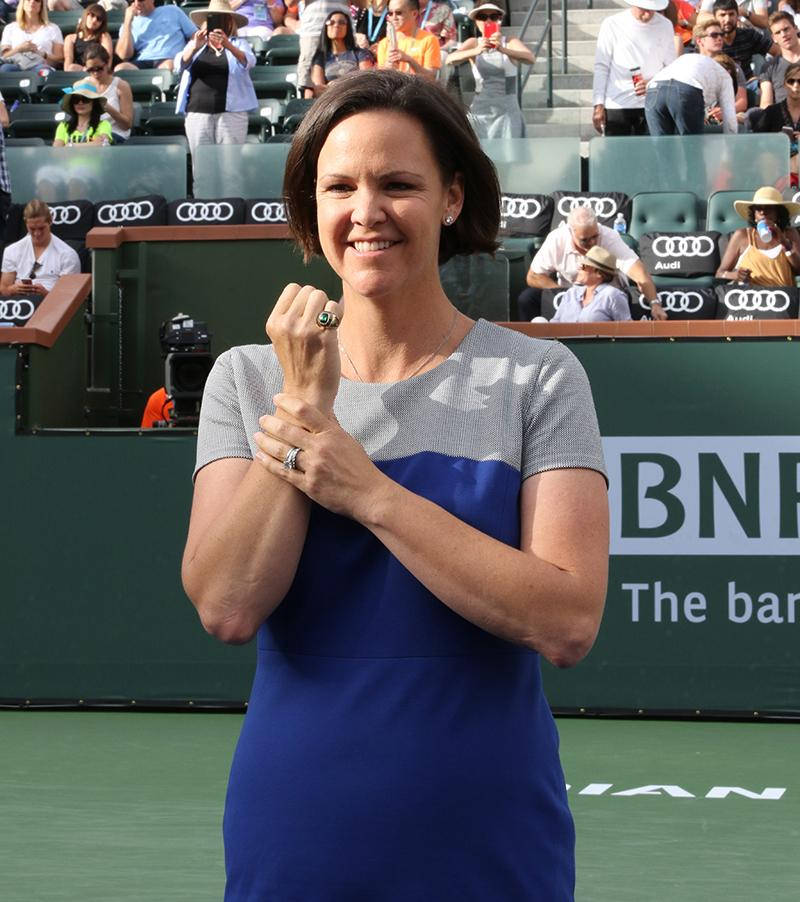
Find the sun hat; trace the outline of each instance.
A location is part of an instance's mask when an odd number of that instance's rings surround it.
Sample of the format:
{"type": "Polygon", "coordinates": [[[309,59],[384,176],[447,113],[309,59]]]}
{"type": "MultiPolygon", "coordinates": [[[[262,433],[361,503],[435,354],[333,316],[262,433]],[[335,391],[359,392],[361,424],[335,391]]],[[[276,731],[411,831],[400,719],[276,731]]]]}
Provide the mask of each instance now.
{"type": "Polygon", "coordinates": [[[616,267],[617,261],[615,256],[607,250],[595,244],[581,259],[581,263],[585,264],[597,269],[606,274],[612,275],[616,273],[616,267]]]}
{"type": "Polygon", "coordinates": [[[779,206],[785,208],[790,218],[793,218],[800,213],[800,203],[790,202],[784,201],[779,191],[773,187],[769,186],[765,186],[758,189],[754,194],[752,200],[738,200],[734,201],[734,208],[742,219],[748,219],[749,209],[752,206],[779,206]]]}
{"type": "Polygon", "coordinates": [[[209,6],[204,9],[198,9],[191,11],[189,15],[194,24],[201,26],[206,20],[209,14],[221,14],[228,15],[232,17],[237,27],[246,26],[249,20],[247,16],[237,12],[232,9],[228,0],[210,0],[209,6]]]}
{"type": "Polygon", "coordinates": [[[69,112],[71,98],[77,96],[83,97],[100,103],[103,110],[107,103],[107,98],[100,94],[92,84],[84,81],[82,81],[64,89],[62,98],[60,105],[65,112],[69,112]]]}
{"type": "Polygon", "coordinates": [[[477,14],[481,12],[491,12],[500,13],[505,15],[507,10],[491,2],[485,2],[475,7],[468,13],[468,17],[470,20],[475,21],[477,14]]]}
{"type": "Polygon", "coordinates": [[[665,9],[668,5],[668,0],[624,0],[630,6],[652,11],[658,12],[665,9]]]}

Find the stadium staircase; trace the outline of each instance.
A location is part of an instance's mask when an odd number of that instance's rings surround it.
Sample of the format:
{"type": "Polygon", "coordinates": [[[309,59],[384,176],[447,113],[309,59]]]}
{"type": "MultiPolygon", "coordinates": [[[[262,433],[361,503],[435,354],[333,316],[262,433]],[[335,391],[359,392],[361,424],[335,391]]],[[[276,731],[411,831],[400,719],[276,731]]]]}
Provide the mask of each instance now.
{"type": "MultiPolygon", "coordinates": [[[[528,137],[552,137],[577,136],[586,141],[595,134],[591,124],[592,104],[592,77],[596,40],[601,22],[609,15],[627,6],[623,0],[594,0],[592,9],[587,8],[587,0],[567,0],[567,74],[562,74],[563,53],[561,0],[553,0],[553,106],[547,106],[547,75],[546,42],[542,47],[524,91],[522,103],[528,137]]],[[[539,0],[539,5],[525,36],[525,43],[533,49],[541,36],[546,20],[544,0],[539,0]]],[[[511,34],[518,34],[530,4],[524,0],[511,0],[511,34]]]]}

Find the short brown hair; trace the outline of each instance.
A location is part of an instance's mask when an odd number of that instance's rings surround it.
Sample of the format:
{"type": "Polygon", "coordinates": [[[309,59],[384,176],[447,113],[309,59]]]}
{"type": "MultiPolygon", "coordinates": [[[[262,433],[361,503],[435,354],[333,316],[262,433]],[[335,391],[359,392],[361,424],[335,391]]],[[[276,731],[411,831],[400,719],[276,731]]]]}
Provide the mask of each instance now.
{"type": "Polygon", "coordinates": [[[781,10],[771,14],[768,19],[769,28],[771,29],[772,25],[779,21],[785,20],[794,26],[795,24],[794,18],[786,11],[781,10]]]}
{"type": "Polygon", "coordinates": [[[462,211],[454,224],[440,230],[439,263],[444,263],[456,254],[493,253],[498,248],[497,235],[500,218],[500,190],[495,168],[481,148],[462,108],[438,85],[423,78],[386,69],[360,72],[335,80],[309,110],[296,133],[287,158],[283,190],[287,219],[306,260],[322,252],[318,234],[315,189],[318,157],[330,131],[342,120],[357,113],[379,110],[403,113],[415,119],[424,130],[439,168],[443,183],[449,184],[458,173],[463,178],[464,198],[462,211]]]}
{"type": "Polygon", "coordinates": [[[43,218],[49,222],[52,222],[52,216],[49,207],[44,201],[37,199],[33,199],[25,205],[23,212],[23,220],[27,221],[28,219],[43,218]]]}

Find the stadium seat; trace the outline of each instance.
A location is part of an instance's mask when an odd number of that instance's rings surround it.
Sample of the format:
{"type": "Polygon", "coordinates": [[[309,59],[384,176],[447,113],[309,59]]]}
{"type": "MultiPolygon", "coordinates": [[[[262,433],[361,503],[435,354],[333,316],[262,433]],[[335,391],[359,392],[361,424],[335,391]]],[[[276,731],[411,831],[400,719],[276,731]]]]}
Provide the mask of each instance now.
{"type": "Polygon", "coordinates": [[[637,240],[645,233],[658,231],[673,232],[694,231],[698,230],[697,199],[692,192],[653,192],[634,195],[628,231],[637,240]]]}
{"type": "Polygon", "coordinates": [[[250,70],[256,94],[259,99],[268,98],[274,98],[287,101],[297,96],[296,87],[296,66],[258,66],[250,70]]]}
{"type": "Polygon", "coordinates": [[[565,190],[580,190],[580,140],[576,137],[561,138],[529,138],[485,139],[480,142],[485,152],[494,162],[503,191],[514,193],[549,193],[555,185],[565,190]]]}
{"type": "Polygon", "coordinates": [[[22,104],[10,114],[10,123],[7,132],[10,137],[38,137],[49,143],[53,141],[58,122],[65,118],[65,114],[59,104],[22,104]]]}
{"type": "Polygon", "coordinates": [[[158,134],[185,135],[185,122],[183,113],[175,113],[175,101],[158,101],[142,108],[141,121],[141,126],[145,134],[152,135],[158,134]]]}
{"type": "Polygon", "coordinates": [[[150,103],[167,100],[167,96],[175,80],[172,72],[165,69],[157,69],[153,70],[123,70],[115,74],[130,85],[134,101],[144,103],[150,103]]]}
{"type": "Polygon", "coordinates": [[[70,34],[74,33],[83,14],[83,9],[79,10],[59,11],[52,11],[48,12],[48,18],[49,22],[56,25],[60,29],[63,36],[65,37],[70,34]]]}
{"type": "Polygon", "coordinates": [[[266,64],[271,66],[280,65],[296,65],[299,58],[299,36],[295,34],[272,35],[266,43],[264,58],[266,64]]]}
{"type": "Polygon", "coordinates": [[[260,37],[256,36],[246,36],[245,39],[250,45],[256,59],[256,64],[263,64],[267,47],[267,41],[260,37]]]}
{"type": "Polygon", "coordinates": [[[34,99],[40,103],[58,103],[62,98],[64,89],[71,86],[77,81],[86,77],[85,72],[74,72],[50,71],[40,85],[38,94],[34,99]]]}
{"type": "Polygon", "coordinates": [[[151,145],[173,145],[183,147],[187,154],[189,151],[188,141],[185,135],[171,134],[160,134],[158,135],[133,135],[126,141],[125,146],[133,146],[140,145],[144,146],[151,145]]]}
{"type": "Polygon", "coordinates": [[[282,123],[282,130],[287,133],[294,133],[313,103],[314,99],[306,99],[294,98],[289,100],[286,106],[282,123]]]}
{"type": "Polygon", "coordinates": [[[740,217],[733,207],[734,200],[752,197],[753,193],[752,189],[744,189],[740,190],[729,190],[716,192],[709,197],[706,218],[706,230],[715,231],[725,234],[747,225],[746,221],[740,217]]]}
{"type": "Polygon", "coordinates": [[[44,80],[36,71],[26,71],[22,72],[0,72],[0,92],[8,108],[16,101],[23,103],[30,103],[44,80]]]}
{"type": "Polygon", "coordinates": [[[261,122],[261,127],[260,131],[262,140],[266,140],[267,138],[280,132],[286,104],[282,101],[274,98],[265,98],[259,101],[259,114],[261,122]]]}
{"type": "Polygon", "coordinates": [[[110,36],[116,41],[124,19],[124,10],[109,10],[107,13],[107,26],[110,36]]]}

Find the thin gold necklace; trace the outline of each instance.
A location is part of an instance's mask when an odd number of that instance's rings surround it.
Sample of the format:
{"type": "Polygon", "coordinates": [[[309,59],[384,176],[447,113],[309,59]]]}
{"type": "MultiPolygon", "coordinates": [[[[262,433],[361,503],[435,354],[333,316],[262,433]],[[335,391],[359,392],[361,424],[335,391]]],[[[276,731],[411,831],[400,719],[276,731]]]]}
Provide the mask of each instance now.
{"type": "MultiPolygon", "coordinates": [[[[405,377],[405,379],[410,379],[414,377],[432,360],[445,344],[452,334],[458,317],[458,310],[454,308],[454,315],[449,329],[434,349],[420,364],[411,374],[405,377]]],[[[339,346],[346,358],[359,381],[365,383],[354,363],[343,343],[339,340],[339,346]]]]}

